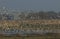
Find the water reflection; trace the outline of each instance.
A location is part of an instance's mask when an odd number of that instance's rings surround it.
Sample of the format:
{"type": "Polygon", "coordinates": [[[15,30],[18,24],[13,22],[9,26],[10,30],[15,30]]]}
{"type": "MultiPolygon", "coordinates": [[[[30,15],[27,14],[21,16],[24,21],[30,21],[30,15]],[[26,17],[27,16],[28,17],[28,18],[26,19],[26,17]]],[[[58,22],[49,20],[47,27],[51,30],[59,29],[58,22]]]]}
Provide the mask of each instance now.
{"type": "MultiPolygon", "coordinates": [[[[34,34],[43,34],[41,35],[48,33],[50,31],[46,30],[45,31],[41,30],[25,30],[24,32],[24,30],[12,29],[7,29],[3,30],[0,30],[0,34],[2,34],[6,36],[9,36],[18,34],[22,36],[24,36],[28,34],[31,34],[29,35],[34,34]]],[[[51,32],[52,32],[52,31],[51,30],[51,32]]]]}

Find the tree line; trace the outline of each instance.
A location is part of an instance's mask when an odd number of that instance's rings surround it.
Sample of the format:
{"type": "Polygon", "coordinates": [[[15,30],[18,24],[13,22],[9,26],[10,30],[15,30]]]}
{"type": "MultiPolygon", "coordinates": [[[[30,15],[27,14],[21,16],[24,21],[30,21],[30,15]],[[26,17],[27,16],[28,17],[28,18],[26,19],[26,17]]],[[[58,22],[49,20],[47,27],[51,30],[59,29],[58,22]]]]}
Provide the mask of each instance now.
{"type": "Polygon", "coordinates": [[[2,14],[0,13],[0,20],[15,20],[15,17],[17,20],[41,20],[41,19],[48,19],[49,20],[49,19],[60,19],[60,12],[48,11],[49,12],[39,11],[39,12],[29,12],[27,13],[27,12],[17,12],[15,11],[15,12],[13,12],[13,13],[11,12],[7,14],[7,13],[2,14]],[[11,15],[10,13],[12,13],[11,15]],[[14,14],[13,14],[14,13],[14,14]],[[15,14],[16,13],[16,14],[15,14]]]}

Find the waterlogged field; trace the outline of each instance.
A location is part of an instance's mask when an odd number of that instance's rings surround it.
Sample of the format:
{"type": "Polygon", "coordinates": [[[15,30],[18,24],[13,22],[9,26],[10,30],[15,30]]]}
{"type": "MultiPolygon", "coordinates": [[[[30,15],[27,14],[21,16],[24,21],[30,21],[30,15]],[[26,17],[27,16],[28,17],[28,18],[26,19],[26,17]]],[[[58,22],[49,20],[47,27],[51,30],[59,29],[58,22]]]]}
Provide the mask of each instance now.
{"type": "Polygon", "coordinates": [[[42,34],[40,33],[40,35],[37,33],[37,35],[35,36],[30,35],[28,36],[28,33],[27,36],[21,36],[18,33],[15,36],[5,36],[7,34],[3,35],[0,33],[0,39],[60,39],[60,20],[24,20],[24,21],[20,21],[21,20],[17,21],[16,19],[15,21],[9,21],[9,20],[7,21],[5,20],[5,21],[2,20],[2,21],[0,21],[0,32],[3,31],[5,32],[6,31],[10,32],[10,31],[14,31],[13,33],[16,32],[15,30],[12,29],[23,30],[28,32],[28,30],[32,31],[32,32],[36,32],[36,31],[39,32],[39,30],[41,30],[45,32],[45,34],[42,34]],[[48,30],[48,32],[44,30],[48,30]],[[33,31],[34,29],[35,31],[33,31]],[[11,30],[9,31],[9,30],[11,30]],[[18,35],[17,35],[18,34],[18,35]]]}

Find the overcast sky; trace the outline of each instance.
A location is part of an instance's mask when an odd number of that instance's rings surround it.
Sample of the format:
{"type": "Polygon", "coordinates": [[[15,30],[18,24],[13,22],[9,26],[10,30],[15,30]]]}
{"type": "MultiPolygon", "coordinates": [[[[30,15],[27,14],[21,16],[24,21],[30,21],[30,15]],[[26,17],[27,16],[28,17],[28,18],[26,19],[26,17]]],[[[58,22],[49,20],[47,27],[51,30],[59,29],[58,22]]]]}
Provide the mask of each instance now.
{"type": "Polygon", "coordinates": [[[14,9],[27,10],[31,9],[32,10],[40,10],[41,11],[42,10],[47,11],[51,10],[49,11],[60,11],[60,0],[0,0],[0,6],[3,6],[14,9]]]}

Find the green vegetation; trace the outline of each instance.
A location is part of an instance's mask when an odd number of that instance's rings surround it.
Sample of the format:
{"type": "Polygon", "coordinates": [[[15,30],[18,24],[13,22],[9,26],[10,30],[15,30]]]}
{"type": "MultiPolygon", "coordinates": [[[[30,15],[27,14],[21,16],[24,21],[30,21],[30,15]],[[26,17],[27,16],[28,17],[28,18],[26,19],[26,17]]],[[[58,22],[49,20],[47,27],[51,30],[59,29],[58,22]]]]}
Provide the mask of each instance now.
{"type": "Polygon", "coordinates": [[[48,11],[47,12],[41,11],[35,12],[37,11],[22,11],[22,12],[19,10],[15,10],[3,9],[4,8],[0,9],[0,20],[36,20],[47,19],[47,20],[52,19],[60,19],[60,12],[48,11]]]}
{"type": "Polygon", "coordinates": [[[23,37],[19,37],[15,36],[9,37],[0,36],[0,39],[60,39],[60,37],[56,35],[54,36],[31,36],[23,37]]]}

